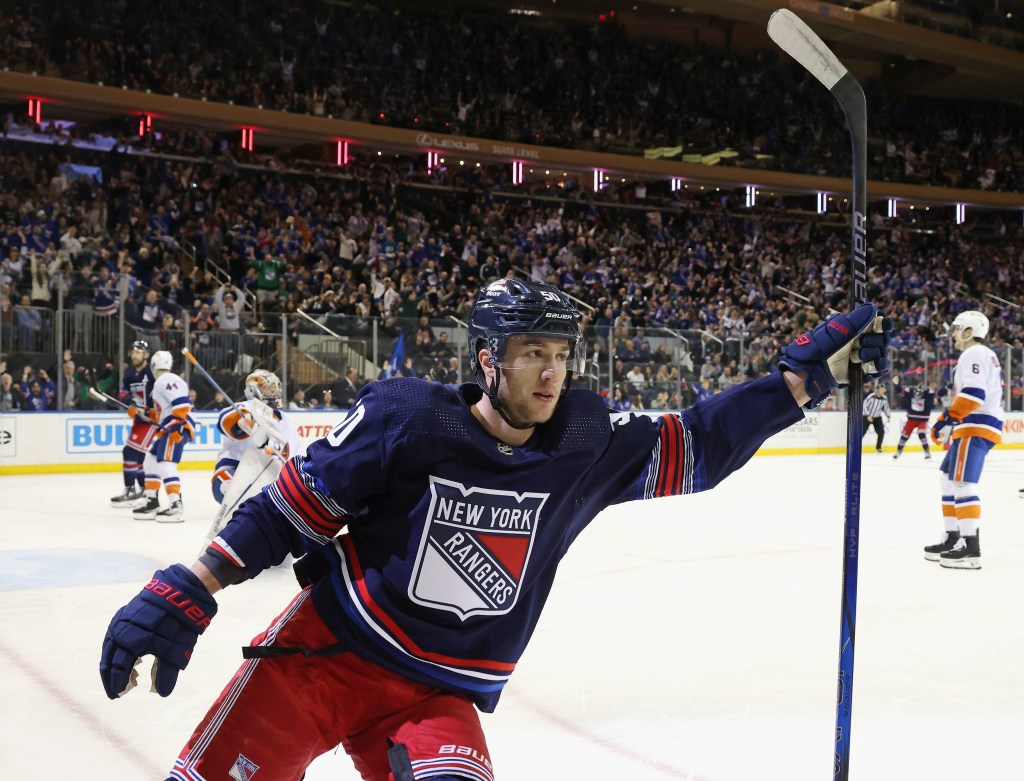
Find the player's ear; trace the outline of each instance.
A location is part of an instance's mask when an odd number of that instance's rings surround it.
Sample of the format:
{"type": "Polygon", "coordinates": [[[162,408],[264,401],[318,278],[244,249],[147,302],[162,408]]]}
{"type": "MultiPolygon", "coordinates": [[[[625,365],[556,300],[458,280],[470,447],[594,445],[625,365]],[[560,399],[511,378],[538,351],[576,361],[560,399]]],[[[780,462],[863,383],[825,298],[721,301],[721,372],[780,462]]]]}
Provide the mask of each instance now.
{"type": "Polygon", "coordinates": [[[484,347],[479,350],[477,356],[478,365],[480,366],[488,382],[491,380],[494,374],[494,360],[492,352],[488,348],[484,347]]]}

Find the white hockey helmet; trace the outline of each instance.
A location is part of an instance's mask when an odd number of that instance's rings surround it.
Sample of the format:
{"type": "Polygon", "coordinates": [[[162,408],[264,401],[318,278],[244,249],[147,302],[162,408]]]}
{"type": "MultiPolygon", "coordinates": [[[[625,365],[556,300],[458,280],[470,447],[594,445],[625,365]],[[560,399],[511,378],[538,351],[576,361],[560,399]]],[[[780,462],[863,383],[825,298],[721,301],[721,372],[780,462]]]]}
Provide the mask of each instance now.
{"type": "Polygon", "coordinates": [[[282,396],[282,386],[279,377],[274,373],[267,370],[259,369],[246,376],[244,393],[247,399],[251,400],[255,399],[267,402],[279,402],[282,396]]]}
{"type": "Polygon", "coordinates": [[[159,350],[152,354],[150,360],[150,367],[153,372],[162,370],[167,371],[171,371],[173,364],[173,358],[170,352],[163,350],[159,350]]]}
{"type": "Polygon", "coordinates": [[[962,330],[971,329],[973,338],[980,339],[984,339],[988,332],[989,328],[989,319],[982,312],[975,310],[966,310],[957,315],[952,324],[952,330],[962,330]]]}

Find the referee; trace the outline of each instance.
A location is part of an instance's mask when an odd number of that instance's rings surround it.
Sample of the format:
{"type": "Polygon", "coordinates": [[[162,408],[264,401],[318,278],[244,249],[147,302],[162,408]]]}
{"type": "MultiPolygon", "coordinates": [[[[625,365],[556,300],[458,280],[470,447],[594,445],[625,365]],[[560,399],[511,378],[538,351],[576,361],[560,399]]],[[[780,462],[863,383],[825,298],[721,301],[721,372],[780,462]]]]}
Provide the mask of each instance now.
{"type": "Polygon", "coordinates": [[[863,431],[867,435],[869,426],[873,427],[877,436],[876,452],[881,453],[883,439],[885,431],[882,416],[889,420],[891,416],[889,404],[885,394],[884,385],[876,384],[873,394],[866,397],[863,404],[863,431]]]}

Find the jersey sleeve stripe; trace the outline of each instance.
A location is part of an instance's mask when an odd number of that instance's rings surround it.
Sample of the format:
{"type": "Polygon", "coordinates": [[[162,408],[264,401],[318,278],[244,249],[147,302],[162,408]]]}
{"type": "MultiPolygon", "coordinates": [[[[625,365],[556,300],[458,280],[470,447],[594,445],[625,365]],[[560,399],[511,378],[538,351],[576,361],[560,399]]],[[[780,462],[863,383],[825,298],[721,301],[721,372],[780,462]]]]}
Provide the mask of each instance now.
{"type": "Polygon", "coordinates": [[[284,499],[309,522],[318,533],[333,537],[347,523],[348,515],[331,512],[324,504],[319,493],[311,489],[297,473],[299,470],[294,459],[285,464],[276,482],[284,499]]]}
{"type": "Polygon", "coordinates": [[[239,567],[244,568],[245,564],[235,551],[218,535],[208,546],[213,549],[239,567]]]}
{"type": "Polygon", "coordinates": [[[318,481],[304,470],[301,462],[291,460],[287,463],[295,463],[295,471],[298,476],[307,489],[327,511],[331,516],[349,518],[354,514],[339,504],[318,488],[318,481]]]}
{"type": "Polygon", "coordinates": [[[678,418],[671,414],[660,419],[661,427],[660,437],[662,448],[662,458],[659,470],[656,495],[664,496],[672,494],[670,483],[677,468],[678,442],[678,429],[680,425],[678,418]]]}
{"type": "Polygon", "coordinates": [[[302,535],[321,544],[330,542],[331,537],[318,532],[311,528],[306,522],[305,518],[295,510],[282,494],[277,484],[274,483],[264,489],[273,504],[291,523],[302,535]]]}
{"type": "Polygon", "coordinates": [[[659,418],[661,432],[656,455],[658,459],[656,488],[653,496],[667,496],[693,492],[693,462],[690,433],[679,416],[673,413],[659,418]]]}
{"type": "Polygon", "coordinates": [[[953,401],[949,409],[950,416],[957,420],[962,420],[981,407],[983,402],[972,396],[961,392],[953,401]]]}

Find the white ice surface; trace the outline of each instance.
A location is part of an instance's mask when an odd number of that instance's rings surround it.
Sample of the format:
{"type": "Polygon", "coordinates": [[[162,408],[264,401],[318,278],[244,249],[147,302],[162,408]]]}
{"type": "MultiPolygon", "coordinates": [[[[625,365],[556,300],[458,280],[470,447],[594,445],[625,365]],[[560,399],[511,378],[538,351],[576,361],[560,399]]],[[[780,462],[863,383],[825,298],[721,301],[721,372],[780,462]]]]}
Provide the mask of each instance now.
{"type": "MultiPolygon", "coordinates": [[[[566,558],[543,620],[495,714],[482,716],[499,781],[563,779],[738,781],[831,779],[838,647],[844,466],[839,456],[758,457],[712,493],[615,507],[596,521],[566,558]]],[[[121,482],[118,474],[1,477],[0,486],[0,779],[162,780],[188,734],[240,662],[240,646],[264,628],[296,591],[290,571],[273,571],[220,595],[221,609],[169,699],[138,689],[116,703],[106,700],[96,671],[101,641],[110,617],[160,565],[193,558],[215,512],[206,474],[182,472],[187,521],[176,526],[137,521],[107,505],[121,482]]],[[[1024,730],[1024,539],[1024,451],[994,450],[981,483],[983,570],[954,572],[923,560],[920,547],[941,537],[937,464],[912,445],[900,460],[865,452],[851,766],[851,779],[999,779],[1019,777],[1018,756],[1024,730]]],[[[351,781],[358,777],[340,752],[322,757],[308,770],[307,781],[351,781]]]]}

